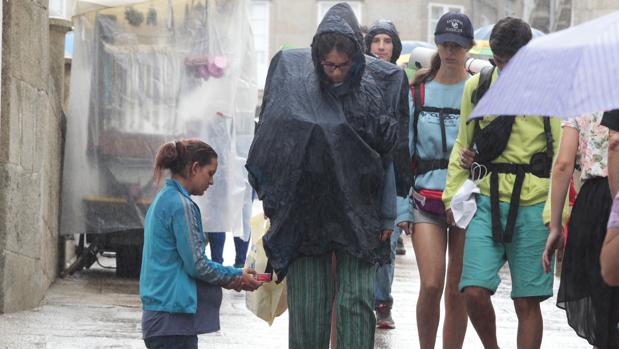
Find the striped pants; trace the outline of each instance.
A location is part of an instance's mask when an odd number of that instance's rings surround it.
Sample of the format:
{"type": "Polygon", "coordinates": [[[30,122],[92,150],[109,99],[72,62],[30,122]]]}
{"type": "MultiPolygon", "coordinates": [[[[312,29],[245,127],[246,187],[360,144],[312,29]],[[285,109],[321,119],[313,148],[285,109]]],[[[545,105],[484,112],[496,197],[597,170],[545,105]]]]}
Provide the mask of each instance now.
{"type": "Polygon", "coordinates": [[[375,317],[373,312],[374,306],[374,285],[376,266],[352,256],[343,251],[336,251],[336,278],[334,279],[331,270],[332,253],[319,256],[308,256],[299,258],[290,264],[287,276],[287,291],[289,314],[289,349],[329,349],[332,304],[337,290],[336,301],[337,327],[337,348],[342,349],[369,349],[374,347],[375,317]]]}

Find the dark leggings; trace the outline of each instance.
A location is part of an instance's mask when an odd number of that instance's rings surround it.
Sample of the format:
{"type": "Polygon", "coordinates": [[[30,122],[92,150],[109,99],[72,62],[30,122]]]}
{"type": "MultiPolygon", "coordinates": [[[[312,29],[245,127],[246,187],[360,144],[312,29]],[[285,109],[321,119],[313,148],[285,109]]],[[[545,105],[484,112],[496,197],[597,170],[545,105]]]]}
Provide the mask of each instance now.
{"type": "MultiPolygon", "coordinates": [[[[224,246],[226,238],[226,233],[217,232],[215,233],[208,233],[208,236],[212,260],[219,263],[223,263],[223,254],[224,246]]],[[[234,265],[238,267],[243,266],[245,263],[249,242],[250,241],[243,241],[240,237],[235,237],[234,240],[236,255],[234,265]]]]}
{"type": "Polygon", "coordinates": [[[180,335],[174,336],[157,336],[146,338],[144,340],[145,344],[148,349],[198,349],[198,339],[197,335],[184,336],[180,335]]]}

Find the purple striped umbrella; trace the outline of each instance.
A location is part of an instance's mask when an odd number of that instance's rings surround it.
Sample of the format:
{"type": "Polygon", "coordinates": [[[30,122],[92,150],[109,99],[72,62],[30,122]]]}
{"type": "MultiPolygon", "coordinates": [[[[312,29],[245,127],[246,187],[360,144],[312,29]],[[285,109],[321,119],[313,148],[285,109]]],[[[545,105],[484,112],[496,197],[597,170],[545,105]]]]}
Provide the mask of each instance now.
{"type": "Polygon", "coordinates": [[[619,11],[605,16],[567,29],[534,39],[517,53],[501,73],[499,78],[487,92],[473,111],[470,118],[486,115],[548,115],[566,118],[586,113],[602,111],[619,108],[619,11]]]}

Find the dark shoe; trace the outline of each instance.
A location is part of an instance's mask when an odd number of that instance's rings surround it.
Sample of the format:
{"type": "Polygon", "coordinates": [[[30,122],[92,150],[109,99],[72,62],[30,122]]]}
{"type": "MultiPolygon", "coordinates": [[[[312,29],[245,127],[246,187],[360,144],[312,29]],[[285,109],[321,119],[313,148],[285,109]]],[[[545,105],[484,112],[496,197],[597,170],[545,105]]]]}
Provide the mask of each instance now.
{"type": "Polygon", "coordinates": [[[404,246],[402,237],[401,236],[397,238],[396,253],[398,255],[404,255],[406,254],[406,250],[404,246]]]}
{"type": "Polygon", "coordinates": [[[234,268],[242,268],[240,269],[244,268],[244,264],[234,264],[234,266],[233,264],[234,268]]]}
{"type": "Polygon", "coordinates": [[[395,324],[392,318],[391,313],[391,306],[387,304],[377,304],[376,309],[376,327],[380,329],[395,329],[395,324]]]}

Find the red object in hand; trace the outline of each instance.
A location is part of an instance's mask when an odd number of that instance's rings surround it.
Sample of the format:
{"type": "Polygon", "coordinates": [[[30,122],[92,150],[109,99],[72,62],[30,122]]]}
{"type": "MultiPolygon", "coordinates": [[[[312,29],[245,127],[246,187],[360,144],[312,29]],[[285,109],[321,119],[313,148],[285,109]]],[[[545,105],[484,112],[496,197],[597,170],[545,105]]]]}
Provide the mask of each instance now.
{"type": "Polygon", "coordinates": [[[263,273],[257,273],[254,277],[257,281],[262,282],[269,282],[272,280],[272,276],[271,274],[263,273]]]}

